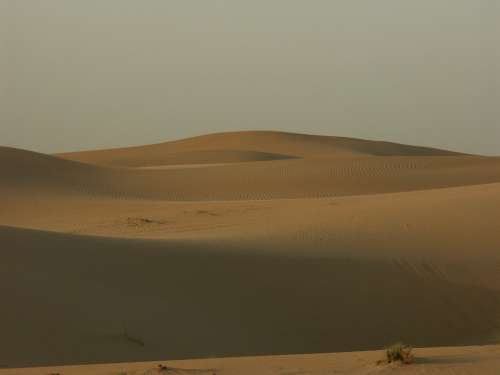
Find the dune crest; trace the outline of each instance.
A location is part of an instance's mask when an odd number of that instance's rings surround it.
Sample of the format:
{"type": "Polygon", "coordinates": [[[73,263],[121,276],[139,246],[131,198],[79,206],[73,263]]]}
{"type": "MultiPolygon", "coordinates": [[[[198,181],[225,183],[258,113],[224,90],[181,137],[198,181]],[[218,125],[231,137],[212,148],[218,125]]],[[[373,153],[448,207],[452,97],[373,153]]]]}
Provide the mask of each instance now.
{"type": "Polygon", "coordinates": [[[331,156],[337,157],[388,156],[456,156],[461,154],[454,152],[424,147],[411,146],[394,143],[373,141],[349,138],[266,131],[239,132],[218,133],[151,145],[103,150],[75,152],[59,154],[63,158],[89,163],[132,167],[154,165],[163,165],[174,164],[184,156],[184,162],[190,164],[223,162],[228,159],[227,149],[234,153],[241,152],[241,156],[233,155],[234,162],[240,161],[263,160],[258,153],[285,155],[289,157],[300,158],[320,157],[331,156]],[[244,155],[249,152],[257,154],[252,159],[251,155],[244,155]]]}

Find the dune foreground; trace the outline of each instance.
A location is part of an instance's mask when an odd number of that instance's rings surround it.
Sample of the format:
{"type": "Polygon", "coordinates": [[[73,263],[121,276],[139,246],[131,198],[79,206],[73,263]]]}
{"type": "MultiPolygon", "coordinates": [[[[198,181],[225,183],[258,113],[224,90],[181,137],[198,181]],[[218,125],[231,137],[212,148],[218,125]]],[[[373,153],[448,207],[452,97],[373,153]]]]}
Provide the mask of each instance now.
{"type": "MultiPolygon", "coordinates": [[[[243,132],[218,134],[142,147],[48,155],[0,146],[0,286],[3,306],[0,310],[0,367],[9,367],[0,374],[43,374],[49,369],[13,369],[22,367],[168,360],[169,365],[194,369],[216,369],[217,374],[437,373],[492,374],[500,369],[499,346],[459,347],[497,344],[500,334],[500,159],[383,142],[271,132],[243,132]],[[454,348],[416,350],[419,360],[412,366],[397,368],[373,365],[380,352],[358,352],[378,349],[400,340],[417,347],[458,346],[454,348]],[[196,358],[339,352],[355,353],[303,356],[169,361],[196,358]]],[[[61,374],[144,374],[158,363],[66,367],[50,371],[61,374]]]]}
{"type": "Polygon", "coordinates": [[[359,375],[410,374],[431,375],[435,374],[488,375],[497,375],[500,368],[500,346],[495,346],[458,347],[423,349],[415,349],[416,358],[414,363],[410,365],[393,364],[387,365],[376,364],[383,354],[379,351],[285,356],[251,357],[147,362],[88,365],[62,366],[0,370],[0,375],[44,375],[48,374],[75,375],[144,375],[167,374],[232,375],[325,375],[336,374],[359,375]],[[162,371],[159,366],[164,366],[162,371]]]}

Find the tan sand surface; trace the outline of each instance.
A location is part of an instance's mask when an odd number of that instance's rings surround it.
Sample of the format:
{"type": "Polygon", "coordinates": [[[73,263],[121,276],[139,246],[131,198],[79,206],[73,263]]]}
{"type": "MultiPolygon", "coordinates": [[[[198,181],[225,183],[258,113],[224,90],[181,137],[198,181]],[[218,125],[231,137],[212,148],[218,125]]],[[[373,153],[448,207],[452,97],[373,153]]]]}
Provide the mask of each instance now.
{"type": "Polygon", "coordinates": [[[71,375],[139,375],[172,374],[187,375],[191,374],[206,375],[328,375],[336,374],[357,375],[384,375],[388,374],[401,375],[440,375],[444,374],[455,375],[497,375],[500,368],[500,346],[476,346],[474,347],[455,347],[424,349],[413,349],[416,356],[414,364],[405,366],[397,364],[389,365],[375,365],[384,354],[380,351],[284,356],[250,357],[146,362],[108,364],[15,369],[0,370],[0,375],[46,375],[50,374],[71,375]],[[159,371],[159,365],[167,367],[167,371],[159,371]]]}
{"type": "MultiPolygon", "coordinates": [[[[500,333],[500,158],[456,154],[438,150],[380,142],[268,132],[218,134],[162,144],[131,148],[51,156],[0,146],[0,286],[3,306],[0,310],[0,367],[164,360],[229,356],[244,356],[374,350],[400,339],[418,347],[496,344],[500,333]]],[[[269,359],[209,360],[226,373],[296,374],[301,373],[384,373],[390,369],[370,366],[374,353],[358,354],[368,361],[358,368],[357,354],[326,355],[317,365],[305,357],[269,359]],[[345,364],[329,368],[331,359],[345,364]]],[[[429,349],[428,356],[462,359],[420,362],[400,373],[453,373],[458,368],[491,371],[495,348],[429,349]]]]}
{"type": "Polygon", "coordinates": [[[458,153],[423,147],[411,146],[392,143],[346,138],[266,131],[248,131],[211,134],[192,138],[144,146],[105,150],[77,152],[61,154],[58,155],[68,159],[90,163],[123,166],[137,166],[171,164],[188,163],[215,163],[223,160],[240,161],[249,161],[281,159],[285,157],[316,157],[324,155],[349,158],[363,156],[429,156],[458,155],[458,153]]]}
{"type": "Polygon", "coordinates": [[[111,168],[82,164],[16,149],[0,148],[0,161],[4,182],[0,189],[15,189],[16,193],[25,192],[31,196],[51,194],[98,196],[114,199],[140,199],[178,201],[234,200],[260,200],[290,198],[310,198],[396,192],[481,184],[500,182],[500,158],[460,156],[440,157],[368,157],[352,159],[338,158],[332,156],[315,159],[297,159],[234,164],[207,168],[165,169],[160,170],[111,168]]]}

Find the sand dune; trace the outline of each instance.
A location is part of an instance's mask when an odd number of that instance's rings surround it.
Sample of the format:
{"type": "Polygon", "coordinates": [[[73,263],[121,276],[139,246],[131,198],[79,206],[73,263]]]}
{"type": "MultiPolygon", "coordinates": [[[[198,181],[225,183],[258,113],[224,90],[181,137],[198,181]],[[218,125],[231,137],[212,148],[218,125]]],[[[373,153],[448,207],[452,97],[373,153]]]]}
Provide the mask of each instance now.
{"type": "MultiPolygon", "coordinates": [[[[226,151],[248,153],[250,149],[255,155],[254,160],[262,160],[258,153],[270,153],[302,158],[324,156],[348,157],[359,156],[428,156],[459,155],[458,153],[430,148],[411,146],[387,142],[377,142],[350,138],[319,136],[303,134],[263,131],[220,133],[151,145],[116,149],[78,152],[59,154],[59,156],[69,159],[90,163],[120,166],[135,166],[177,164],[180,158],[185,163],[189,156],[189,164],[208,163],[218,163],[228,159],[226,151]]],[[[251,156],[234,156],[231,161],[249,161],[251,156]]]]}
{"type": "MultiPolygon", "coordinates": [[[[37,375],[55,373],[67,375],[112,375],[123,374],[144,375],[157,373],[159,364],[171,368],[170,373],[210,375],[216,374],[235,375],[271,375],[282,374],[325,375],[337,374],[358,375],[380,374],[405,375],[417,374],[422,375],[452,374],[469,375],[497,375],[500,367],[500,346],[495,346],[457,347],[422,349],[416,349],[415,353],[417,357],[416,362],[410,366],[393,365],[387,366],[378,366],[374,363],[383,356],[382,351],[359,352],[347,353],[257,357],[164,361],[95,365],[34,368],[22,368],[23,375],[37,375]]],[[[16,375],[20,373],[19,369],[13,370],[0,370],[0,375],[16,375]]]]}
{"type": "Polygon", "coordinates": [[[0,164],[4,169],[5,183],[0,189],[8,187],[37,193],[40,188],[61,194],[62,189],[69,194],[81,194],[114,198],[134,198],[177,201],[259,200],[285,198],[310,198],[396,192],[500,182],[500,158],[493,158],[462,156],[438,157],[366,157],[358,159],[338,159],[330,157],[315,159],[297,159],[241,163],[207,168],[141,169],[106,168],[68,161],[58,158],[19,150],[2,148],[0,152],[0,164]]]}
{"type": "MultiPolygon", "coordinates": [[[[347,256],[335,253],[318,255],[305,251],[301,256],[290,254],[285,256],[248,246],[221,241],[144,241],[85,237],[4,227],[0,231],[0,242],[4,244],[1,280],[4,307],[0,312],[3,339],[2,358],[10,366],[70,363],[108,362],[215,356],[318,352],[372,349],[400,339],[420,346],[454,344],[492,343],[496,338],[500,308],[499,292],[467,282],[467,273],[458,281],[451,281],[413,258],[399,264],[390,258],[371,259],[357,255],[347,256]],[[414,272],[421,266],[424,274],[414,272]]],[[[456,269],[470,267],[477,271],[484,263],[456,262],[456,269]]]]}
{"type": "Polygon", "coordinates": [[[442,151],[388,143],[270,132],[219,134],[144,147],[53,156],[0,147],[0,247],[2,254],[0,281],[4,305],[0,312],[2,366],[23,366],[250,355],[327,352],[376,349],[399,339],[417,346],[478,345],[496,343],[500,334],[500,224],[500,158],[453,154],[442,151]]]}

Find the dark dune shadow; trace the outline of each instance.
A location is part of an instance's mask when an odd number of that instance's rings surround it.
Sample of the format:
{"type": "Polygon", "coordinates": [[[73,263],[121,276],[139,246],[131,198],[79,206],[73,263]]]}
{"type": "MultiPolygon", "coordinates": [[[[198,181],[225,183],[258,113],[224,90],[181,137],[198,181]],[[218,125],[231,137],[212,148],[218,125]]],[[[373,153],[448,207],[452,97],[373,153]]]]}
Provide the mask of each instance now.
{"type": "MultiPolygon", "coordinates": [[[[481,288],[454,284],[442,279],[428,279],[394,266],[392,261],[350,257],[280,256],[262,248],[237,247],[228,243],[131,240],[66,235],[46,232],[0,227],[2,258],[0,265],[0,293],[3,299],[0,320],[2,362],[15,367],[63,364],[186,359],[191,358],[310,353],[371,350],[383,347],[386,343],[402,340],[418,347],[477,344],[486,343],[480,334],[495,329],[500,308],[499,293],[481,288]],[[481,319],[476,319],[476,311],[482,311],[481,319]]],[[[416,363],[447,363],[467,360],[454,357],[422,359],[416,363]]]]}

